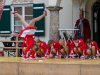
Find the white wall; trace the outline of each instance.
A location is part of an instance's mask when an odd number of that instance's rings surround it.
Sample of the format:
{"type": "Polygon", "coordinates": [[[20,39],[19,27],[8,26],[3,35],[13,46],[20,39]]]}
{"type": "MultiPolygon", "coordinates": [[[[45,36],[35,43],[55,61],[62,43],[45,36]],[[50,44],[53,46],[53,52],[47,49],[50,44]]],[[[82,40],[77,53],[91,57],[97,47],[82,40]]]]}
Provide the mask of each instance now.
{"type": "Polygon", "coordinates": [[[5,0],[5,5],[9,5],[13,2],[10,2],[13,0],[5,0]]]}
{"type": "Polygon", "coordinates": [[[79,19],[79,9],[80,7],[79,0],[73,0],[73,11],[72,15],[73,19],[73,29],[75,25],[77,19],[79,19]]]}
{"type": "MultiPolygon", "coordinates": [[[[61,7],[62,7],[64,8],[60,10],[59,20],[60,26],[59,28],[62,29],[69,29],[74,28],[75,23],[76,21],[79,17],[79,0],[61,0],[61,7]]],[[[45,37],[41,37],[42,40],[47,41],[49,40],[49,33],[50,19],[50,14],[49,10],[47,10],[48,14],[48,16],[46,18],[46,24],[45,28],[46,26],[45,31],[45,37]]],[[[86,18],[89,19],[91,25],[91,7],[94,1],[97,1],[95,0],[88,0],[88,2],[86,6],[86,12],[89,12],[87,13],[86,14],[86,18]]],[[[48,4],[49,0],[34,0],[34,3],[45,3],[46,7],[48,7],[48,6],[49,2],[48,4]]],[[[5,0],[7,1],[6,5],[7,3],[9,5],[11,0],[5,0]]],[[[85,10],[85,4],[84,4],[82,6],[85,10]]]]}
{"type": "MultiPolygon", "coordinates": [[[[59,15],[60,13],[59,17],[59,21],[60,25],[59,29],[69,29],[73,28],[73,17],[75,17],[74,20],[76,20],[78,16],[77,17],[78,13],[77,15],[77,9],[75,13],[73,11],[74,7],[73,9],[73,3],[72,5],[73,1],[72,3],[73,0],[61,0],[61,7],[63,7],[63,9],[61,9],[59,15]],[[76,16],[73,16],[73,12],[74,14],[76,16]]],[[[46,36],[41,38],[42,39],[46,41],[50,40],[49,39],[49,33],[50,19],[50,13],[51,12],[47,11],[48,12],[48,16],[46,18],[46,36]]],[[[35,0],[34,3],[39,3],[44,2],[48,8],[48,4],[49,0],[35,0]]],[[[77,3],[76,2],[76,4],[77,4],[77,3]]],[[[77,7],[77,6],[76,5],[76,7],[77,7]]],[[[76,9],[76,8],[75,7],[75,9],[76,9]]]]}
{"type": "Polygon", "coordinates": [[[59,21],[60,19],[60,29],[65,29],[72,28],[72,0],[62,0],[61,4],[61,8],[62,6],[63,8],[64,9],[60,10],[60,16],[59,14],[60,18],[59,21]]]}
{"type": "MultiPolygon", "coordinates": [[[[75,21],[78,19],[79,15],[78,17],[79,13],[79,8],[78,1],[76,0],[61,0],[61,7],[62,7],[64,8],[60,10],[59,20],[60,22],[59,21],[60,25],[59,29],[70,29],[74,27],[75,21]],[[73,4],[74,2],[74,6],[73,4]]],[[[45,28],[46,26],[45,31],[45,37],[41,37],[42,40],[47,41],[49,40],[49,33],[50,19],[50,14],[49,10],[47,10],[48,14],[48,16],[46,18],[46,24],[45,28]]],[[[46,7],[48,7],[49,1],[50,0],[34,0],[34,3],[45,3],[46,7]]],[[[11,0],[6,0],[8,6],[10,3],[10,1],[13,1],[11,0]]]]}

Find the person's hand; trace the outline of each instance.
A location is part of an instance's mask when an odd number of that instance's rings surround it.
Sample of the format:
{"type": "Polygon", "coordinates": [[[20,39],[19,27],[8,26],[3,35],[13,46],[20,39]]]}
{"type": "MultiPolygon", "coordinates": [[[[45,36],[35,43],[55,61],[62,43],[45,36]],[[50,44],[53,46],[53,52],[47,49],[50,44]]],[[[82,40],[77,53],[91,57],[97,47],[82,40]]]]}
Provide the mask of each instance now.
{"type": "Polygon", "coordinates": [[[11,13],[14,14],[15,14],[19,12],[15,11],[13,12],[11,13]]]}
{"type": "Polygon", "coordinates": [[[47,11],[45,9],[43,13],[46,17],[47,15],[47,11]]]}

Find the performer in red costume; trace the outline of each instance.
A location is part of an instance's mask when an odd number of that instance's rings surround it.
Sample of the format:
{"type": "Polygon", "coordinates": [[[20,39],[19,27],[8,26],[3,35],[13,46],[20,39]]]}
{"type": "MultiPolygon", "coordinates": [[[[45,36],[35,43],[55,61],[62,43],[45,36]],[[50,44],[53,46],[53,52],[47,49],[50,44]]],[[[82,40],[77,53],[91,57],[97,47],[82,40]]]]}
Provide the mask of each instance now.
{"type": "Polygon", "coordinates": [[[86,45],[86,50],[87,58],[91,58],[95,59],[97,54],[98,56],[99,54],[99,49],[97,43],[95,41],[88,39],[87,38],[86,45]]]}
{"type": "Polygon", "coordinates": [[[84,13],[83,9],[80,9],[80,16],[79,14],[80,18],[76,21],[75,28],[76,29],[80,29],[77,31],[75,31],[75,35],[76,37],[79,36],[84,39],[85,42],[88,38],[91,38],[91,34],[89,21],[88,20],[84,18],[84,13]]]}
{"type": "Polygon", "coordinates": [[[66,44],[68,48],[69,52],[69,56],[70,58],[74,58],[74,54],[75,56],[74,51],[74,46],[73,39],[68,39],[67,41],[66,39],[66,44]]]}
{"type": "Polygon", "coordinates": [[[61,58],[61,51],[62,47],[58,41],[56,41],[50,40],[48,46],[49,46],[50,58],[55,58],[57,55],[57,58],[61,58]]]}
{"type": "Polygon", "coordinates": [[[69,58],[69,56],[70,50],[68,40],[67,43],[64,39],[60,39],[59,42],[59,43],[61,46],[61,51],[60,49],[61,53],[61,58],[69,58]]]}
{"type": "Polygon", "coordinates": [[[21,49],[25,49],[24,53],[24,57],[25,59],[31,57],[29,58],[33,58],[34,60],[35,56],[35,50],[34,52],[33,47],[35,44],[36,43],[34,39],[34,35],[36,30],[35,23],[43,18],[47,15],[47,13],[45,10],[44,13],[42,15],[36,18],[34,18],[28,23],[26,22],[20,14],[18,14],[17,10],[16,12],[12,13],[19,18],[23,25],[24,30],[23,28],[21,31],[19,37],[21,37],[23,40],[23,46],[22,45],[23,48],[21,49]],[[24,47],[24,46],[26,46],[26,50],[24,47]]]}
{"type": "Polygon", "coordinates": [[[86,48],[84,41],[80,38],[76,38],[73,40],[72,47],[75,49],[73,49],[76,55],[77,54],[79,57],[79,58],[83,56],[85,56],[85,52],[86,48]]]}
{"type": "Polygon", "coordinates": [[[47,42],[42,41],[39,39],[37,39],[36,43],[38,47],[38,50],[36,52],[38,58],[38,56],[41,57],[46,57],[47,55],[47,51],[48,47],[46,43],[47,42]]]}

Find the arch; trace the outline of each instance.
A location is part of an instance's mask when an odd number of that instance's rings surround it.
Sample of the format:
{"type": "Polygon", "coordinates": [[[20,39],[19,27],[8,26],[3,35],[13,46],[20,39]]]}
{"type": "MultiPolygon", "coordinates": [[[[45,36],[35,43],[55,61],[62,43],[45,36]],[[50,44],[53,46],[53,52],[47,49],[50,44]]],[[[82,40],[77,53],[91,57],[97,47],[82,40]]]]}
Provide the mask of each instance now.
{"type": "Polygon", "coordinates": [[[86,10],[85,17],[89,20],[91,31],[91,37],[93,40],[93,36],[92,23],[92,15],[91,17],[92,13],[91,11],[93,10],[91,9],[95,1],[96,2],[98,0],[90,0],[92,1],[88,0],[85,6],[85,12],[86,10]]]}
{"type": "Polygon", "coordinates": [[[93,40],[97,41],[99,48],[100,46],[100,28],[99,30],[100,26],[100,1],[98,0],[95,2],[94,3],[92,7],[92,22],[93,36],[93,40]]]}

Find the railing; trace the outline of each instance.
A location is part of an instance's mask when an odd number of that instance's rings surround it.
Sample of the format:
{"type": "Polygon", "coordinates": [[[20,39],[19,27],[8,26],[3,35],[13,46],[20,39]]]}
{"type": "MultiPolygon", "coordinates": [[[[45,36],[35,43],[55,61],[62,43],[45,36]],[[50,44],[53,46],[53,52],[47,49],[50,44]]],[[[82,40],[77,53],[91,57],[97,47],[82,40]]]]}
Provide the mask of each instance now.
{"type": "Polygon", "coordinates": [[[16,40],[14,41],[12,41],[8,40],[10,41],[6,40],[0,40],[0,42],[4,43],[8,42],[11,43],[9,42],[14,43],[15,43],[15,46],[7,47],[0,47],[1,48],[6,49],[2,51],[14,51],[14,49],[16,53],[16,57],[18,57],[18,50],[23,48],[21,47],[20,46],[19,48],[18,43],[23,42],[18,40],[18,36],[16,36],[16,40]]]}

